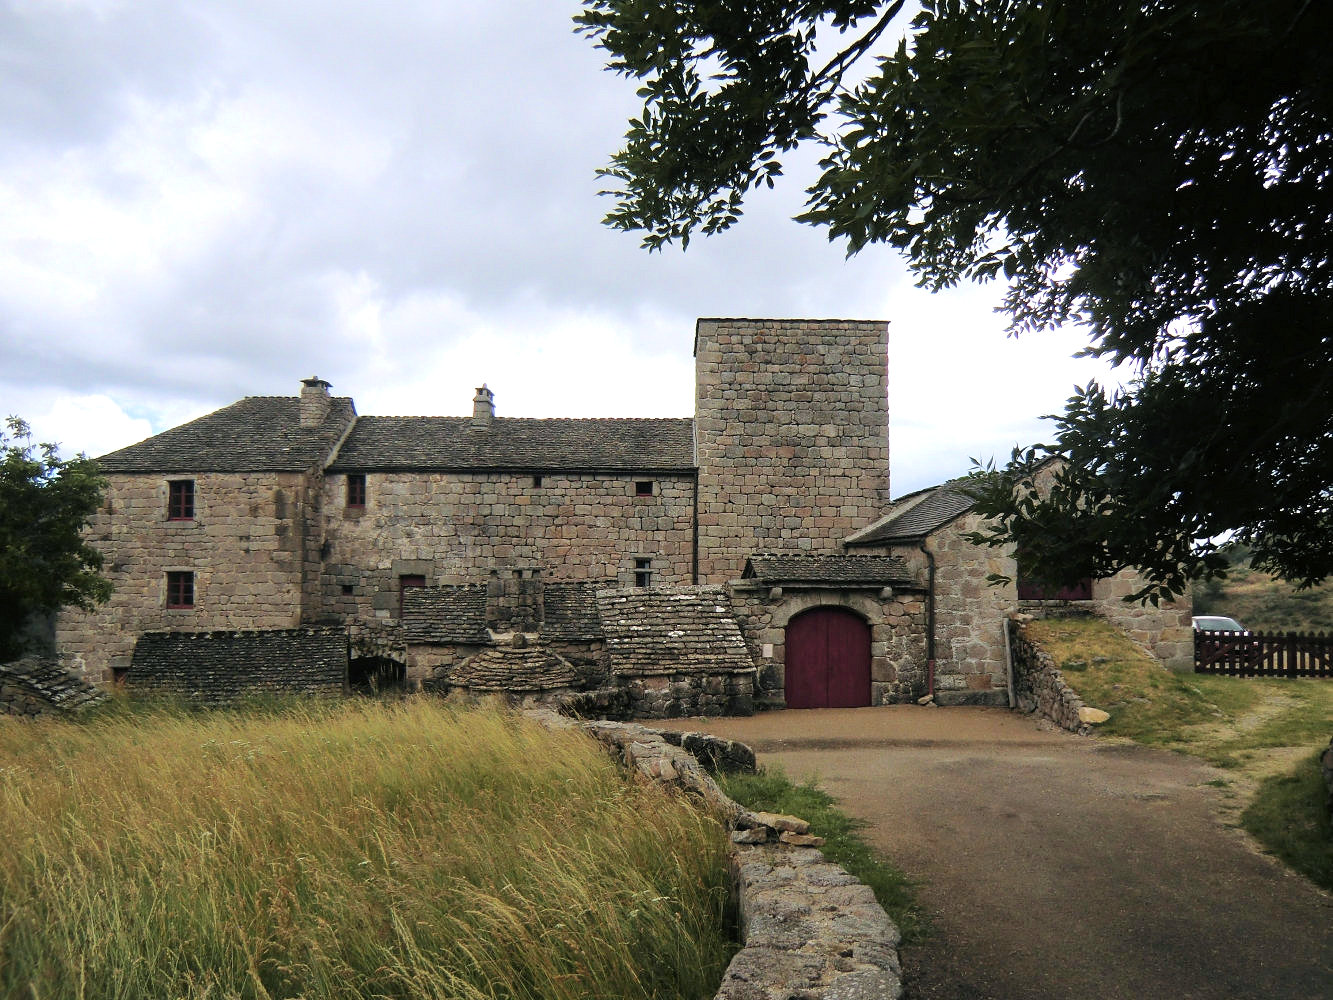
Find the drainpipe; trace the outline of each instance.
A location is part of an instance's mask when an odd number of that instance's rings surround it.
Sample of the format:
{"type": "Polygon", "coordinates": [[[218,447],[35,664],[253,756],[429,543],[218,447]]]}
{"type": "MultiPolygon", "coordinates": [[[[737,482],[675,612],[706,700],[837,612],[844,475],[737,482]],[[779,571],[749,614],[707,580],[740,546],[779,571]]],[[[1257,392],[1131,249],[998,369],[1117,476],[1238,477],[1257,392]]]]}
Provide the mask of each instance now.
{"type": "Polygon", "coordinates": [[[919,547],[920,551],[926,556],[928,568],[927,619],[927,645],[928,695],[933,698],[935,693],[935,668],[936,662],[935,639],[935,581],[936,565],[934,556],[927,546],[927,539],[923,538],[919,547]]]}

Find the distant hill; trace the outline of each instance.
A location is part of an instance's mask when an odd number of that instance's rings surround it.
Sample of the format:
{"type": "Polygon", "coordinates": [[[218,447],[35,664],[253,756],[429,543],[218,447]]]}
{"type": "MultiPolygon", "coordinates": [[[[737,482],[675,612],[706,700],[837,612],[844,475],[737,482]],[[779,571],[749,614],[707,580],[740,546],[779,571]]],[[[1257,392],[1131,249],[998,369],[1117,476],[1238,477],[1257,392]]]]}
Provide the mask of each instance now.
{"type": "Polygon", "coordinates": [[[1228,579],[1194,584],[1193,595],[1195,614],[1216,614],[1232,617],[1253,631],[1333,632],[1333,583],[1302,591],[1288,584],[1274,580],[1268,574],[1249,568],[1250,550],[1243,546],[1228,546],[1224,551],[1232,565],[1228,579]]]}

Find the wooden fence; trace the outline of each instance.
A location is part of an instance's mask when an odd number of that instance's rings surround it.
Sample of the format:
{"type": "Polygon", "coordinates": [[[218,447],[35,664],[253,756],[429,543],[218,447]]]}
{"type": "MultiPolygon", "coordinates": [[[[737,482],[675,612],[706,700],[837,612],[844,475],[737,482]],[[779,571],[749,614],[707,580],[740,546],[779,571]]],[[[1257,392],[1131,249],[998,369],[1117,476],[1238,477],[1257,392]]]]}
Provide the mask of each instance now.
{"type": "Polygon", "coordinates": [[[1307,677],[1333,677],[1333,635],[1323,634],[1225,632],[1221,631],[1195,631],[1194,636],[1194,660],[1196,673],[1244,676],[1307,677]]]}

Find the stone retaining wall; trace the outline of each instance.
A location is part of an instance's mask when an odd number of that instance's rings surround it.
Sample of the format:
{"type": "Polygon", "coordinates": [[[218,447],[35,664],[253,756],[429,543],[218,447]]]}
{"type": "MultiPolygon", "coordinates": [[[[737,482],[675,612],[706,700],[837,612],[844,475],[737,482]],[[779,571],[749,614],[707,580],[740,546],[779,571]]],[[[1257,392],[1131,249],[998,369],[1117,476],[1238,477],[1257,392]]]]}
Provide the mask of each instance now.
{"type": "Polygon", "coordinates": [[[663,732],[632,723],[574,721],[543,710],[528,715],[553,729],[578,726],[613,750],[629,766],[650,780],[674,784],[698,796],[731,830],[731,864],[743,946],[730,962],[714,1000],[898,1000],[902,995],[897,929],[875,899],[872,890],[826,859],[818,849],[823,840],[808,833],[808,823],[795,817],[750,812],[723,793],[700,761],[722,770],[754,768],[754,755],[745,745],[701,734],[663,732]]]}
{"type": "Polygon", "coordinates": [[[1014,682],[1014,690],[1017,707],[1024,712],[1037,712],[1066,730],[1082,734],[1089,733],[1089,726],[1080,718],[1080,710],[1087,706],[1064,680],[1052,657],[1026,638],[1021,622],[1012,619],[1008,621],[1014,682]]]}
{"type": "Polygon", "coordinates": [[[106,701],[106,693],[68,672],[57,660],[32,657],[0,665],[0,715],[12,715],[32,718],[40,716],[69,713],[106,701]]]}

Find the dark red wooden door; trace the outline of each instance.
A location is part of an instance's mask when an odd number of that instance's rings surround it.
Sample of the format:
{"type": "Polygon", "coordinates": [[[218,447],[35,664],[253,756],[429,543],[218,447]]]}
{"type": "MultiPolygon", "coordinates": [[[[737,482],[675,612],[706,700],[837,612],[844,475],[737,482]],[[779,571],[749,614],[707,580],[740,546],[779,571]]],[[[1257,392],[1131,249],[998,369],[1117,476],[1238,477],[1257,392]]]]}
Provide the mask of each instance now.
{"type": "Polygon", "coordinates": [[[870,628],[860,617],[842,608],[824,607],[807,611],[791,619],[786,628],[785,651],[786,704],[790,708],[843,707],[859,707],[870,705],[870,628]]]}

